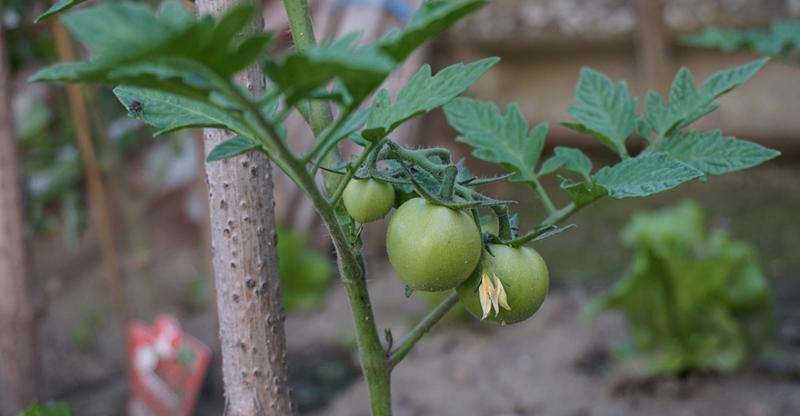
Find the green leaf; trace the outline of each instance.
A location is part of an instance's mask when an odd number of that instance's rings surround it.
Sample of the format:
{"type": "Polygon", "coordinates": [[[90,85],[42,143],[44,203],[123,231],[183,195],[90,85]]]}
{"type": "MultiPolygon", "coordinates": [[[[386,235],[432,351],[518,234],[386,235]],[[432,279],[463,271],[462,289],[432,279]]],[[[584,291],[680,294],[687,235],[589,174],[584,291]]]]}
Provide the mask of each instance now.
{"type": "Polygon", "coordinates": [[[59,64],[42,70],[32,76],[31,81],[87,82],[134,86],[162,90],[195,98],[207,96],[211,89],[225,87],[222,83],[254,61],[270,43],[271,36],[261,33],[243,36],[238,33],[257,14],[253,5],[237,6],[216,23],[210,15],[196,19],[185,11],[177,0],[167,0],[157,12],[142,3],[110,2],[70,12],[62,18],[69,31],[94,52],[91,61],[59,64]]]}
{"type": "Polygon", "coordinates": [[[588,181],[590,181],[589,175],[591,174],[592,166],[592,162],[580,149],[563,147],[556,147],[554,150],[554,155],[543,163],[539,171],[539,175],[545,175],[553,172],[559,169],[563,168],[569,171],[575,172],[581,175],[588,181]]]}
{"type": "Polygon", "coordinates": [[[756,143],[725,136],[718,130],[703,132],[693,130],[687,133],[677,133],[667,138],[657,141],[654,146],[654,151],[667,153],[673,158],[688,164],[708,175],[719,175],[752,167],[778,156],[780,152],[767,148],[756,143]]]}
{"type": "Polygon", "coordinates": [[[685,127],[719,107],[712,102],[722,95],[739,86],[753,76],[769,59],[765,58],[733,68],[715,73],[705,80],[701,88],[697,90],[690,71],[684,67],[679,70],[674,78],[670,93],[669,105],[665,104],[656,92],[648,91],[646,102],[648,120],[659,137],[666,137],[676,130],[685,127]]]}
{"type": "Polygon", "coordinates": [[[717,72],[713,74],[705,80],[700,90],[700,96],[707,98],[709,100],[713,100],[730,91],[742,84],[756,74],[769,60],[769,58],[763,58],[737,67],[717,72]]]}
{"type": "Polygon", "coordinates": [[[698,33],[684,38],[683,42],[692,46],[721,49],[725,52],[731,52],[737,50],[749,50],[764,55],[776,57],[784,57],[790,54],[800,52],[800,21],[784,20],[775,20],[768,31],[756,30],[737,31],[720,29],[715,27],[709,27],[698,33]]]}
{"type": "Polygon", "coordinates": [[[355,100],[359,102],[373,91],[395,67],[394,61],[374,45],[356,47],[357,34],[351,34],[331,43],[322,43],[304,51],[294,50],[278,60],[268,60],[264,65],[264,71],[273,82],[290,97],[289,102],[293,102],[338,79],[355,100]]]}
{"type": "Polygon", "coordinates": [[[636,133],[642,138],[649,142],[652,140],[653,131],[652,128],[643,116],[639,115],[636,121],[636,133]]]}
{"type": "Polygon", "coordinates": [[[94,7],[79,9],[63,16],[63,23],[75,37],[97,55],[94,59],[100,59],[114,61],[128,57],[137,52],[141,52],[152,48],[177,36],[190,25],[191,21],[179,27],[174,27],[172,19],[166,20],[160,19],[152,8],[143,3],[121,2],[119,3],[103,3],[94,7]]]}
{"type": "MultiPolygon", "coordinates": [[[[329,141],[337,141],[356,132],[366,122],[370,112],[370,108],[365,108],[354,113],[330,136],[329,141]]],[[[333,126],[329,126],[319,134],[319,137],[324,137],[328,134],[328,130],[333,126]]]]}
{"type": "Polygon", "coordinates": [[[366,128],[362,131],[362,135],[369,140],[376,140],[384,137],[407,120],[433,110],[446,104],[469,88],[499,60],[498,58],[488,58],[468,64],[461,63],[449,66],[432,77],[430,65],[424,65],[399,92],[394,103],[389,102],[388,92],[384,89],[375,98],[366,128]]]}
{"type": "Polygon", "coordinates": [[[595,181],[606,189],[611,197],[617,199],[632,197],[642,197],[669,190],[686,182],[703,176],[703,172],[694,168],[688,164],[674,159],[665,154],[657,154],[653,155],[644,155],[624,160],[613,166],[603,168],[594,175],[595,181]]]}
{"type": "Polygon", "coordinates": [[[461,134],[456,140],[474,147],[472,154],[477,158],[490,162],[499,164],[515,174],[510,180],[517,181],[528,181],[536,178],[534,171],[541,155],[548,128],[547,123],[541,123],[530,132],[527,122],[517,106],[513,104],[509,106],[505,116],[495,104],[466,98],[457,98],[444,107],[444,111],[450,125],[461,134]]]}
{"type": "Polygon", "coordinates": [[[417,48],[430,39],[434,38],[462,18],[478,10],[486,4],[488,0],[426,0],[412,17],[404,28],[390,32],[379,42],[380,48],[393,58],[395,62],[401,62],[417,48]]]}
{"type": "Polygon", "coordinates": [[[593,180],[589,182],[579,182],[569,178],[562,178],[560,186],[570,197],[574,204],[579,208],[584,206],[604,196],[608,195],[606,189],[599,185],[593,180]]]}
{"type": "Polygon", "coordinates": [[[314,249],[314,245],[309,242],[310,234],[279,227],[278,232],[278,254],[280,259],[279,268],[284,303],[287,309],[305,309],[317,307],[324,301],[327,287],[334,276],[332,264],[324,254],[314,249]]]}
{"type": "Polygon", "coordinates": [[[576,121],[563,123],[566,127],[594,136],[621,156],[627,156],[625,142],[635,129],[637,116],[636,109],[636,100],[630,97],[626,84],[623,80],[616,84],[603,74],[590,68],[583,68],[580,73],[580,78],[577,85],[574,104],[570,107],[569,111],[576,121]]]}
{"type": "Polygon", "coordinates": [[[160,135],[182,129],[202,127],[226,128],[244,135],[251,135],[249,128],[229,111],[225,111],[210,103],[154,90],[133,87],[121,86],[114,89],[115,94],[122,105],[128,109],[128,115],[160,129],[155,135],[160,135]]]}
{"type": "Polygon", "coordinates": [[[261,148],[261,145],[249,139],[238,136],[225,141],[217,145],[209,154],[206,159],[206,162],[218,161],[238,156],[261,148]]]}
{"type": "Polygon", "coordinates": [[[744,47],[744,40],[742,34],[736,31],[722,30],[715,27],[711,26],[706,28],[701,32],[683,38],[683,42],[689,45],[698,47],[717,48],[721,49],[726,52],[730,52],[740,48],[744,47]]]}
{"type": "Polygon", "coordinates": [[[86,1],[87,0],[59,0],[54,4],[44,13],[39,16],[35,19],[35,23],[38,23],[49,18],[65,11],[86,1]]]}

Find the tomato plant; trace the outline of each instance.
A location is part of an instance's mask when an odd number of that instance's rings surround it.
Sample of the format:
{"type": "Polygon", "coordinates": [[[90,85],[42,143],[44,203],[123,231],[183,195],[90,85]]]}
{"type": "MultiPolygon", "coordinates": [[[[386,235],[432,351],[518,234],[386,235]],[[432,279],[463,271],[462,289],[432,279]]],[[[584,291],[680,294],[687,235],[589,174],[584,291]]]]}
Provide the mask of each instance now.
{"type": "MultiPolygon", "coordinates": [[[[157,134],[195,127],[225,128],[236,136],[209,151],[208,163],[252,152],[263,153],[308,196],[327,227],[336,250],[338,267],[349,297],[361,362],[374,415],[391,415],[390,373],[419,341],[460,299],[453,292],[400,341],[382,343],[371,307],[359,223],[386,211],[390,197],[371,202],[368,188],[350,182],[377,180],[391,185],[406,200],[390,220],[387,243],[390,258],[400,277],[419,290],[440,290],[458,286],[476,268],[488,272],[475,289],[472,281],[460,289],[462,301],[479,316],[513,323],[535,313],[546,294],[548,272],[543,260],[528,245],[573,228],[565,223],[576,212],[605,197],[620,199],[651,196],[689,182],[752,167],[777,156],[778,152],[749,141],[723,135],[719,130],[696,130],[690,125],[720,107],[715,101],[755,75],[767,62],[766,58],[712,74],[698,89],[688,68],[678,70],[667,98],[649,90],[641,102],[629,94],[627,85],[589,68],[581,69],[567,127],[597,139],[620,159],[599,169],[579,148],[557,147],[545,154],[546,122],[531,128],[515,103],[502,110],[494,103],[459,97],[500,59],[492,58],[451,65],[435,73],[424,64],[392,100],[381,84],[419,46],[486,4],[487,0],[427,0],[405,26],[368,45],[360,45],[354,35],[324,43],[315,43],[306,0],[283,0],[296,47],[282,53],[268,53],[272,33],[238,34],[258,11],[251,5],[238,6],[220,19],[190,16],[176,0],[166,0],[156,12],[141,4],[113,2],[69,12],[62,19],[70,31],[94,53],[92,61],[60,64],[34,74],[33,81],[88,82],[115,85],[114,92],[131,117],[156,126],[157,134]],[[474,157],[496,164],[507,173],[489,177],[476,177],[445,148],[405,148],[392,140],[392,133],[406,121],[441,108],[458,135],[456,140],[472,147],[474,157]],[[520,233],[511,209],[515,201],[497,199],[480,191],[481,185],[506,180],[527,185],[537,196],[547,214],[532,229],[520,233]],[[288,114],[297,111],[304,117],[316,135],[315,143],[298,154],[290,149],[285,124],[288,114]],[[235,82],[234,75],[259,62],[272,88],[253,98],[235,82]],[[341,141],[350,141],[363,149],[355,160],[343,161],[337,149],[341,141]],[[554,201],[542,185],[546,181],[558,182],[564,195],[554,201]],[[482,230],[481,213],[495,216],[497,228],[482,230]],[[473,297],[485,297],[477,314],[473,297]],[[480,263],[482,249],[494,256],[480,263]],[[627,146],[634,135],[643,146],[627,146]]],[[[47,14],[53,15],[81,0],[65,0],[47,14]]]]}

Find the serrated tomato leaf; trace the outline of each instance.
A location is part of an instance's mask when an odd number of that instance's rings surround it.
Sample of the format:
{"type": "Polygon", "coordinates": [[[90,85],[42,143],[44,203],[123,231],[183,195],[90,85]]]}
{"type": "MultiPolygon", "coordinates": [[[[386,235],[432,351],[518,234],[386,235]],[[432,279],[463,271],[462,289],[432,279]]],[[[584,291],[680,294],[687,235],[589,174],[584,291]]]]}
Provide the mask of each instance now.
{"type": "Polygon", "coordinates": [[[444,107],[445,114],[450,125],[460,133],[457,141],[468,144],[474,148],[472,154],[477,158],[494,163],[499,164],[515,174],[510,180],[517,181],[528,181],[536,178],[535,170],[540,158],[548,128],[547,123],[541,123],[530,131],[527,122],[515,103],[509,106],[505,115],[495,104],[466,98],[457,98],[444,107]]]}
{"type": "Polygon", "coordinates": [[[693,179],[699,178],[704,176],[703,172],[686,163],[676,160],[665,154],[651,154],[623,160],[615,165],[601,169],[593,177],[596,182],[604,188],[612,198],[619,199],[631,197],[642,197],[669,190],[693,179]]]}
{"type": "Polygon", "coordinates": [[[46,11],[35,19],[35,23],[38,23],[49,18],[61,13],[86,1],[87,0],[59,0],[54,4],[46,11]]]}
{"type": "Polygon", "coordinates": [[[592,135],[621,156],[627,156],[625,142],[635,129],[637,117],[636,106],[636,100],[629,95],[626,83],[622,80],[616,84],[603,74],[590,68],[584,68],[580,71],[580,75],[575,94],[575,102],[569,109],[570,114],[574,117],[575,121],[564,122],[563,125],[574,130],[592,135]]]}
{"type": "Polygon", "coordinates": [[[251,135],[249,128],[244,123],[229,112],[209,103],[159,91],[134,87],[121,86],[114,89],[114,93],[120,102],[128,111],[129,116],[161,129],[154,135],[159,135],[186,128],[208,127],[229,129],[243,135],[251,135]]]}
{"type": "Polygon", "coordinates": [[[579,208],[584,206],[608,194],[607,190],[592,180],[590,182],[578,181],[568,178],[562,178],[560,186],[570,197],[574,204],[579,208]]]}
{"type": "Polygon", "coordinates": [[[168,0],[156,11],[142,3],[110,2],[69,12],[63,16],[64,24],[72,34],[92,51],[91,61],[65,63],[45,68],[32,76],[30,81],[89,82],[116,85],[121,84],[162,90],[193,97],[206,96],[215,84],[227,79],[257,59],[272,40],[269,34],[240,35],[239,33],[256,14],[256,7],[246,4],[233,8],[216,22],[211,16],[194,17],[185,10],[177,0],[168,0]]]}
{"type": "Polygon", "coordinates": [[[303,51],[294,50],[279,59],[266,61],[264,65],[265,74],[291,98],[287,101],[293,102],[328,84],[334,80],[339,80],[356,102],[360,101],[376,89],[397,64],[387,55],[374,45],[357,46],[358,34],[351,34],[330,43],[322,43],[303,51]]]}
{"type": "Polygon", "coordinates": [[[499,58],[488,58],[468,64],[459,63],[443,69],[434,76],[429,65],[423,65],[420,69],[399,92],[393,104],[389,100],[388,93],[385,89],[380,91],[373,102],[370,115],[362,135],[369,140],[375,140],[384,137],[407,120],[433,110],[446,104],[465,91],[471,86],[497,62],[499,58]]]}
{"type": "Polygon", "coordinates": [[[410,19],[406,26],[401,29],[390,32],[379,41],[379,47],[396,62],[401,62],[417,48],[438,35],[462,18],[478,10],[486,4],[488,0],[426,0],[410,19]]]}
{"type": "Polygon", "coordinates": [[[591,160],[580,149],[563,147],[558,146],[554,150],[554,155],[545,161],[540,168],[539,175],[545,175],[554,172],[559,169],[563,169],[577,173],[583,176],[584,180],[590,181],[589,177],[593,166],[591,160]]]}
{"type": "Polygon", "coordinates": [[[648,122],[659,137],[665,137],[717,109],[718,105],[712,102],[719,97],[737,87],[755,75],[769,59],[764,58],[752,62],[713,74],[705,80],[699,90],[695,87],[695,83],[690,71],[684,67],[679,70],[674,79],[670,90],[669,103],[664,103],[658,93],[649,90],[646,97],[646,108],[648,116],[648,122]]]}
{"type": "Polygon", "coordinates": [[[733,137],[725,136],[718,130],[703,132],[693,130],[686,133],[678,132],[669,137],[658,141],[653,145],[656,152],[663,152],[668,154],[673,158],[688,164],[708,175],[719,175],[752,167],[778,156],[780,152],[749,141],[740,140],[733,137]]]}
{"type": "Polygon", "coordinates": [[[206,162],[218,161],[238,156],[261,148],[261,145],[253,141],[240,136],[236,136],[219,144],[210,152],[206,158],[206,162]]]}

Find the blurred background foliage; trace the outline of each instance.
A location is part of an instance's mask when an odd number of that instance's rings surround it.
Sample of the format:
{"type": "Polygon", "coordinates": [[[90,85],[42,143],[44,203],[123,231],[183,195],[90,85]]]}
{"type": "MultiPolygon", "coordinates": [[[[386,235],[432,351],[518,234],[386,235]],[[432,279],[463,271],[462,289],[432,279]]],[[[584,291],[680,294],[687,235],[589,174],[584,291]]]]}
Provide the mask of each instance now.
{"type": "Polygon", "coordinates": [[[281,227],[278,232],[278,245],[279,265],[284,303],[286,309],[310,309],[318,306],[323,302],[325,293],[328,285],[334,276],[334,267],[331,259],[310,247],[309,240],[311,236],[307,233],[299,231],[294,231],[281,227]]]}
{"type": "Polygon", "coordinates": [[[696,202],[686,201],[655,212],[638,212],[621,232],[622,242],[636,250],[627,271],[613,287],[587,305],[586,310],[592,316],[604,310],[619,310],[624,314],[630,332],[633,354],[646,363],[645,372],[652,375],[673,375],[689,370],[728,372],[736,370],[753,358],[771,338],[773,327],[772,304],[770,293],[756,253],[752,246],[744,242],[732,240],[724,230],[708,229],[706,215],[696,202]]]}

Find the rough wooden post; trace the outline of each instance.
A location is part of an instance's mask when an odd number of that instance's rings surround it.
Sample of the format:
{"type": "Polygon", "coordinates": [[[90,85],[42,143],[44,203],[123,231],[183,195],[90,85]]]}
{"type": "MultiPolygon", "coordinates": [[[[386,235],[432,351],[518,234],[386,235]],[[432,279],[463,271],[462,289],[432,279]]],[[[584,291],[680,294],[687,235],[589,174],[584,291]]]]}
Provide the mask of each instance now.
{"type": "MultiPolygon", "coordinates": [[[[293,414],[287,375],[285,352],[284,313],[282,306],[276,247],[277,235],[274,220],[274,204],[271,166],[267,158],[260,154],[251,154],[219,162],[205,164],[208,183],[212,245],[226,403],[226,416],[248,416],[261,415],[278,416],[293,414]]],[[[237,77],[238,82],[254,94],[265,89],[264,76],[257,67],[250,67],[237,77]]],[[[237,0],[197,0],[197,13],[217,15],[237,3],[237,0]]],[[[219,143],[232,137],[228,131],[207,128],[204,132],[205,151],[209,152],[219,143]]],[[[260,16],[252,25],[251,30],[262,30],[263,22],[260,16]]]]}
{"type": "Polygon", "coordinates": [[[666,0],[635,0],[634,4],[637,20],[637,56],[640,78],[639,89],[643,91],[649,88],[663,93],[669,86],[669,75],[672,71],[669,61],[668,49],[669,45],[669,34],[663,20],[663,13],[666,0]]]}
{"type": "MultiPolygon", "coordinates": [[[[16,140],[13,124],[11,76],[7,61],[3,24],[0,19],[0,415],[12,415],[28,405],[36,397],[39,379],[38,366],[37,330],[34,315],[30,278],[26,262],[25,231],[23,211],[22,180],[19,174],[16,140]]],[[[2,16],[2,3],[0,3],[0,16],[2,16]]]]}

